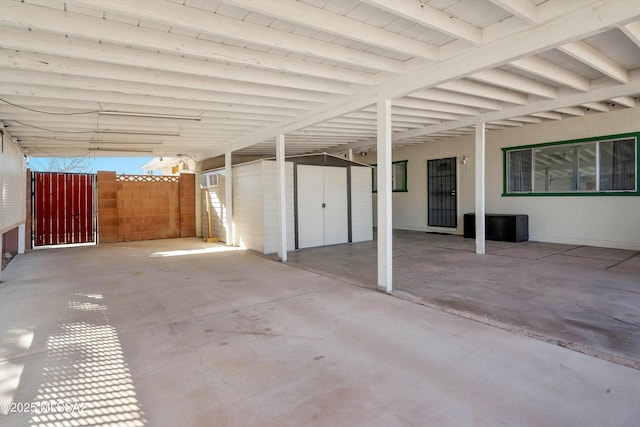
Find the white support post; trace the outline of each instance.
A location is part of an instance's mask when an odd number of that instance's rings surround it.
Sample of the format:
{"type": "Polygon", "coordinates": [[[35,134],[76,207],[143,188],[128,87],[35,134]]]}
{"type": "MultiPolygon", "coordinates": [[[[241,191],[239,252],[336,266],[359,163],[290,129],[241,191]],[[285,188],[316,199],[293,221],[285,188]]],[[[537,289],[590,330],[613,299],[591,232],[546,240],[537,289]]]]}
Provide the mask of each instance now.
{"type": "MultiPolygon", "coordinates": [[[[4,233],[0,232],[0,265],[1,263],[3,258],[4,258],[3,245],[3,234],[4,233]]],[[[1,264],[0,266],[0,282],[2,282],[2,273],[1,264]]]]}
{"type": "Polygon", "coordinates": [[[377,108],[377,192],[378,232],[377,239],[378,289],[388,293],[392,293],[392,191],[391,187],[392,175],[391,171],[392,163],[392,138],[391,115],[391,100],[378,101],[377,108]]]}
{"type": "Polygon", "coordinates": [[[287,241],[286,218],[286,205],[285,162],[285,140],[284,135],[278,135],[276,138],[276,155],[277,177],[278,203],[279,233],[278,255],[282,263],[287,262],[287,241]]]}
{"type": "Polygon", "coordinates": [[[351,149],[348,149],[348,157],[347,157],[349,161],[353,161],[353,149],[349,148],[351,149]]]}
{"type": "Polygon", "coordinates": [[[475,128],[475,208],[476,254],[485,254],[485,172],[486,168],[485,159],[485,122],[477,122],[475,128]]]}
{"type": "Polygon", "coordinates": [[[26,230],[25,225],[24,223],[19,225],[18,230],[18,254],[24,254],[25,252],[25,234],[26,230]]]}
{"type": "Polygon", "coordinates": [[[227,233],[226,238],[226,242],[227,246],[235,246],[235,239],[233,223],[233,181],[232,158],[232,151],[227,151],[225,154],[225,207],[226,213],[225,218],[226,224],[225,224],[227,233]]]}

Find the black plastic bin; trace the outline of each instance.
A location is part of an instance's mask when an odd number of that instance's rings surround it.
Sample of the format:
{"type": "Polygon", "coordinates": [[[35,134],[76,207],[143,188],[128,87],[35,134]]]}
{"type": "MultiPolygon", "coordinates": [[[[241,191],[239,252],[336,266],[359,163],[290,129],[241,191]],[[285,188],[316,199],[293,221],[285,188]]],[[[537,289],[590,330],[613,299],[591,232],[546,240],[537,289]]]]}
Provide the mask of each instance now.
{"type": "MultiPolygon", "coordinates": [[[[528,241],[528,215],[518,214],[485,214],[485,240],[517,242],[528,241]]],[[[464,215],[464,238],[475,238],[475,213],[468,213],[464,215]]]]}

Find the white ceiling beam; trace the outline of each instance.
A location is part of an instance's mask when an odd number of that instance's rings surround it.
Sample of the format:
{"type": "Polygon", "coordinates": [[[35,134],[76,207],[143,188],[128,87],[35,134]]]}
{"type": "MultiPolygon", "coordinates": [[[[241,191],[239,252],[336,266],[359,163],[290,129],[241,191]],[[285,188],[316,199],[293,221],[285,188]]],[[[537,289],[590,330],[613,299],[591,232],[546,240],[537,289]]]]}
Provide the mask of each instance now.
{"type": "Polygon", "coordinates": [[[539,117],[548,119],[553,120],[559,120],[563,119],[563,115],[561,113],[555,112],[539,112],[537,113],[532,113],[531,116],[539,117]]]}
{"type": "Polygon", "coordinates": [[[180,27],[201,33],[215,35],[244,42],[298,53],[303,55],[326,59],[346,64],[368,68],[374,70],[382,70],[401,74],[404,70],[404,64],[399,61],[330,43],[228,17],[218,14],[170,2],[163,2],[160,8],[155,0],[111,0],[107,2],[100,0],[68,0],[67,3],[89,6],[98,10],[131,16],[136,18],[160,23],[174,27],[180,27]]]}
{"type": "Polygon", "coordinates": [[[621,83],[628,83],[629,79],[629,72],[621,65],[613,61],[601,52],[590,46],[586,43],[581,41],[570,43],[558,47],[561,51],[608,76],[621,83]]]}
{"type": "Polygon", "coordinates": [[[114,65],[141,67],[141,68],[220,79],[224,79],[330,93],[349,94],[354,92],[354,88],[350,84],[307,77],[250,69],[243,67],[169,55],[125,47],[68,38],[49,34],[45,35],[31,31],[0,28],[0,48],[68,58],[81,59],[114,65]]]}
{"type": "Polygon", "coordinates": [[[410,94],[410,96],[427,100],[437,101],[486,110],[499,110],[503,108],[503,102],[498,101],[457,92],[454,92],[436,88],[431,88],[431,89],[415,91],[410,94]]]}
{"type": "Polygon", "coordinates": [[[460,115],[470,115],[479,113],[479,109],[471,107],[441,102],[422,99],[411,94],[411,95],[399,99],[394,101],[394,105],[427,110],[438,111],[460,115]]]}
{"type": "Polygon", "coordinates": [[[510,117],[509,120],[519,122],[527,123],[532,124],[530,123],[537,124],[542,123],[542,121],[540,118],[529,115],[527,116],[520,116],[510,117]]]}
{"type": "Polygon", "coordinates": [[[554,108],[554,111],[557,111],[563,114],[574,116],[584,116],[585,112],[583,108],[579,107],[565,107],[561,108],[554,108]]]}
{"type": "Polygon", "coordinates": [[[467,79],[461,79],[438,85],[438,88],[444,89],[449,91],[458,92],[465,94],[516,104],[525,105],[528,101],[528,97],[526,94],[513,91],[508,89],[477,82],[467,79]]]}
{"type": "MultiPolygon", "coordinates": [[[[417,99],[405,98],[394,100],[394,104],[391,111],[397,114],[403,113],[406,114],[413,114],[419,117],[427,117],[442,120],[456,120],[460,118],[461,114],[454,114],[433,109],[425,109],[421,106],[423,101],[417,99]]],[[[372,111],[369,106],[365,111],[372,111]]]]}
{"type": "Polygon", "coordinates": [[[512,107],[501,111],[496,111],[483,113],[475,117],[464,118],[456,122],[442,123],[444,124],[431,126],[415,131],[409,131],[394,135],[394,139],[401,140],[405,138],[425,135],[471,125],[477,121],[488,122],[493,122],[497,120],[504,120],[512,117],[523,116],[542,111],[560,110],[577,105],[595,102],[599,102],[603,99],[610,99],[611,97],[622,96],[630,92],[635,93],[640,92],[640,77],[631,80],[627,85],[616,84],[608,86],[603,86],[586,93],[577,93],[569,95],[553,100],[544,100],[530,103],[529,105],[512,107]]]}
{"type": "MultiPolygon", "coordinates": [[[[603,2],[603,0],[547,0],[536,6],[538,13],[538,24],[542,24],[562,16],[567,16],[572,13],[586,9],[599,4],[603,2]]],[[[613,0],[614,2],[621,0],[613,0]]]]}
{"type": "MultiPolygon", "coordinates": [[[[589,8],[602,6],[603,0],[547,0],[536,6],[538,18],[535,26],[540,26],[551,22],[558,19],[565,19],[575,12],[581,12],[589,8]]],[[[482,29],[483,43],[488,43],[517,34],[523,30],[522,20],[515,16],[508,18],[482,29]]],[[[448,46],[444,46],[441,50],[441,56],[446,56],[450,50],[448,46]]],[[[581,25],[578,23],[573,23],[570,25],[581,25]]]]}
{"type": "Polygon", "coordinates": [[[622,96],[624,97],[619,97],[613,98],[610,100],[614,102],[614,103],[622,105],[626,107],[633,108],[637,106],[638,106],[638,101],[637,103],[636,99],[631,96],[622,96]]]}
{"type": "Polygon", "coordinates": [[[451,16],[425,3],[411,0],[396,0],[392,1],[384,0],[363,0],[363,2],[396,15],[450,36],[457,39],[461,39],[479,46],[482,42],[482,34],[479,28],[451,16]]]}
{"type": "MultiPolygon", "coordinates": [[[[394,113],[392,106],[392,122],[395,123],[404,124],[414,126],[418,126],[426,124],[431,124],[440,123],[441,120],[425,117],[421,115],[412,115],[398,114],[397,109],[394,113]]],[[[330,120],[333,121],[340,121],[344,119],[346,120],[361,119],[367,120],[369,123],[373,115],[375,121],[375,110],[365,111],[362,110],[357,112],[352,113],[336,118],[330,120]]]]}
{"type": "Polygon", "coordinates": [[[512,61],[509,65],[532,74],[572,88],[584,92],[590,90],[590,84],[589,80],[580,75],[552,63],[536,57],[528,57],[512,61]]]}
{"type": "Polygon", "coordinates": [[[410,116],[395,114],[392,113],[392,123],[396,123],[402,125],[413,127],[420,127],[426,124],[437,124],[442,122],[442,120],[425,117],[410,116]]]}
{"type": "Polygon", "coordinates": [[[503,87],[521,92],[551,99],[556,98],[558,94],[557,88],[552,87],[540,82],[512,73],[498,69],[491,69],[470,75],[468,78],[497,86],[503,87]]]}
{"type": "Polygon", "coordinates": [[[640,2],[618,2],[614,8],[608,3],[599,3],[566,16],[562,16],[543,25],[523,30],[508,37],[496,40],[434,64],[419,68],[402,76],[390,79],[373,88],[364,89],[356,95],[344,98],[338,103],[332,103],[299,115],[296,119],[284,121],[276,126],[270,127],[230,142],[224,149],[235,150],[270,139],[279,134],[283,134],[366,107],[375,103],[380,99],[395,99],[417,90],[424,89],[471,74],[480,70],[488,69],[578,40],[614,27],[627,24],[640,14],[640,2]]]}
{"type": "MultiPolygon", "coordinates": [[[[62,91],[45,87],[43,93],[37,88],[37,92],[45,97],[34,96],[30,94],[26,96],[13,96],[3,92],[1,98],[14,104],[52,113],[105,110],[137,112],[149,114],[167,114],[198,115],[214,117],[265,117],[275,121],[281,120],[292,117],[296,114],[294,109],[277,109],[266,107],[233,104],[174,100],[149,96],[142,97],[104,92],[101,96],[104,102],[95,102],[98,93],[93,91],[69,90],[62,91]]],[[[26,86],[16,88],[18,92],[29,90],[26,86]]],[[[0,105],[7,105],[1,101],[0,105]]]]}
{"type": "Polygon", "coordinates": [[[75,36],[103,43],[137,47],[162,52],[169,52],[178,56],[187,55],[215,61],[261,67],[281,72],[299,74],[333,80],[366,85],[374,85],[374,77],[368,73],[294,59],[258,51],[201,40],[177,34],[154,30],[69,12],[31,5],[10,0],[0,0],[0,22],[8,25],[54,33],[71,38],[75,36]]]}
{"type": "MultiPolygon", "coordinates": [[[[637,75],[626,85],[617,84],[599,87],[587,93],[576,93],[564,96],[554,100],[541,100],[522,106],[516,106],[500,111],[494,111],[483,113],[477,116],[466,117],[456,121],[444,122],[440,124],[428,126],[394,134],[393,137],[394,141],[401,141],[407,139],[417,138],[459,128],[473,125],[479,121],[507,125],[512,117],[524,116],[539,112],[556,110],[562,112],[575,112],[575,105],[596,102],[612,97],[623,96],[627,93],[640,93],[640,75],[637,75]]],[[[348,144],[342,149],[355,149],[375,143],[375,139],[348,144]]]]}
{"type": "Polygon", "coordinates": [[[538,24],[538,13],[537,6],[528,0],[489,0],[495,5],[507,11],[522,20],[528,24],[538,24]]]}
{"type": "Polygon", "coordinates": [[[270,98],[199,91],[188,89],[161,87],[148,88],[144,85],[138,85],[131,87],[115,81],[100,81],[94,78],[89,82],[80,82],[80,78],[70,78],[63,80],[59,78],[48,79],[34,76],[30,74],[1,70],[2,76],[0,83],[0,94],[17,95],[25,97],[33,96],[51,98],[106,102],[129,103],[153,106],[185,106],[189,108],[199,108],[213,110],[221,107],[220,111],[247,111],[246,106],[255,107],[267,107],[273,112],[280,110],[300,111],[309,109],[312,105],[298,101],[279,100],[270,98]],[[96,91],[96,86],[102,90],[96,91]],[[153,96],[148,95],[152,90],[153,96]]]}
{"type": "MultiPolygon", "coordinates": [[[[130,128],[136,127],[159,129],[176,129],[193,131],[200,130],[207,130],[227,128],[234,128],[266,126],[270,124],[270,121],[254,119],[212,118],[204,118],[202,122],[190,121],[180,121],[168,119],[113,116],[107,116],[95,114],[89,115],[58,116],[18,111],[0,107],[0,111],[5,121],[19,121],[46,126],[50,124],[67,124],[90,127],[94,129],[99,128],[119,127],[130,128]]],[[[335,124],[335,127],[349,128],[353,126],[357,127],[366,125],[346,124],[335,124]]]]}
{"type": "Polygon", "coordinates": [[[399,35],[374,26],[303,3],[293,0],[280,0],[273,2],[246,0],[218,0],[223,3],[230,4],[245,9],[331,34],[381,48],[430,60],[439,60],[439,48],[420,41],[399,35]]]}
{"type": "Polygon", "coordinates": [[[631,40],[640,48],[640,21],[636,21],[638,22],[631,23],[621,27],[620,29],[624,32],[627,37],[631,40]]]}
{"type": "MultiPolygon", "coordinates": [[[[107,64],[97,62],[43,55],[26,52],[17,52],[0,49],[0,68],[22,71],[30,71],[47,75],[61,75],[60,79],[68,79],[70,75],[89,83],[92,78],[123,82],[124,83],[147,84],[206,91],[212,91],[257,96],[261,96],[291,100],[321,103],[328,102],[336,98],[330,94],[297,89],[218,79],[160,71],[149,72],[143,68],[107,64]]],[[[99,87],[94,84],[93,88],[99,87]]]]}
{"type": "Polygon", "coordinates": [[[521,127],[525,125],[521,122],[514,121],[508,120],[497,120],[489,122],[500,126],[511,127],[521,127]]]}
{"type": "Polygon", "coordinates": [[[587,102],[589,103],[585,103],[581,104],[588,110],[591,110],[601,112],[606,112],[611,111],[609,107],[606,103],[602,102],[587,102]]]}

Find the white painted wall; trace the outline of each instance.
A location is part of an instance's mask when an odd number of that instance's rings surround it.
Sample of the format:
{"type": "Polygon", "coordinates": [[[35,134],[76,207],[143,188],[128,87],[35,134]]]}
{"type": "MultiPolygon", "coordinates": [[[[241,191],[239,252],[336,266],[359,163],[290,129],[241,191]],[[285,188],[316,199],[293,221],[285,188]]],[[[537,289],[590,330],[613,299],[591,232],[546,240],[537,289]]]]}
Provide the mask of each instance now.
{"type": "MultiPolygon", "coordinates": [[[[619,111],[519,127],[498,131],[488,131],[486,141],[486,213],[520,213],[529,215],[529,240],[621,248],[640,250],[640,196],[502,197],[503,179],[502,148],[507,147],[551,142],[640,131],[640,107],[619,111]]],[[[393,227],[399,229],[427,231],[426,161],[430,159],[465,155],[470,157],[466,166],[458,161],[458,235],[463,233],[462,214],[474,211],[474,178],[475,164],[473,142],[473,135],[445,141],[410,146],[394,149],[393,160],[408,160],[408,193],[393,193],[393,227]]],[[[375,163],[374,153],[368,153],[367,162],[375,163]]]]}
{"type": "Polygon", "coordinates": [[[0,200],[0,235],[26,222],[26,160],[18,147],[13,140],[8,134],[4,133],[2,137],[2,149],[0,152],[0,182],[2,189],[0,200]]]}
{"type": "Polygon", "coordinates": [[[373,235],[372,200],[371,196],[372,174],[371,169],[367,167],[351,166],[351,203],[352,243],[373,240],[373,235]]]}

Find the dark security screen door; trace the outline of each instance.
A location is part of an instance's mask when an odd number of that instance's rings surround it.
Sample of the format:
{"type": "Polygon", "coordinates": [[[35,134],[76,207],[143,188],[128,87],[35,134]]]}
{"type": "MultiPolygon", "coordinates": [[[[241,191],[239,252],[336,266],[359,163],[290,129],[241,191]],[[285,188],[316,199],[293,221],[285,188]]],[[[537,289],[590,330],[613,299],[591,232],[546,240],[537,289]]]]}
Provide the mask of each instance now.
{"type": "Polygon", "coordinates": [[[428,225],[436,227],[444,227],[457,228],[456,181],[456,158],[452,158],[454,157],[427,161],[428,185],[428,225]]]}

